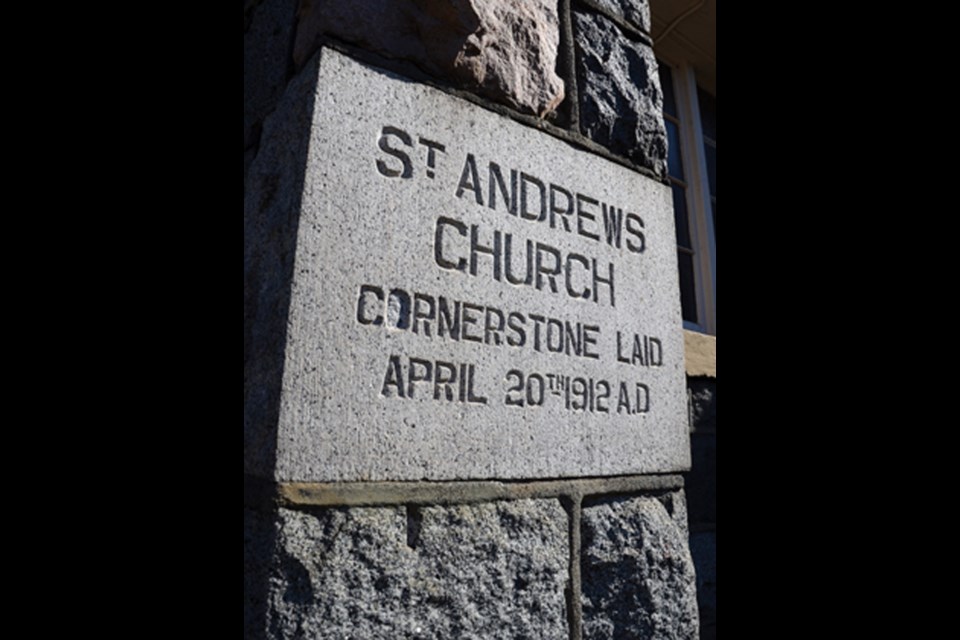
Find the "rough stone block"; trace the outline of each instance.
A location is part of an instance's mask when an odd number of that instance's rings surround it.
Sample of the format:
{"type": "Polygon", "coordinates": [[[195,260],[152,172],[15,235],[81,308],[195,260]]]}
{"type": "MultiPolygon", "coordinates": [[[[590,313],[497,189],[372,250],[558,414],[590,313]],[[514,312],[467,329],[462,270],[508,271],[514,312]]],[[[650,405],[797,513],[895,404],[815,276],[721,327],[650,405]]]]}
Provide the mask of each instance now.
{"type": "Polygon", "coordinates": [[[322,509],[303,511],[280,509],[278,559],[272,582],[268,634],[271,639],[287,638],[393,640],[398,638],[529,639],[568,639],[565,589],[568,578],[568,519],[557,500],[519,500],[471,505],[445,506],[322,509]]]}
{"type": "Polygon", "coordinates": [[[519,4],[502,0],[431,0],[423,2],[399,2],[395,0],[332,0],[303,4],[293,57],[301,66],[319,46],[325,33],[387,57],[409,61],[428,73],[462,88],[521,111],[543,117],[557,107],[564,97],[564,83],[555,72],[559,34],[557,2],[549,0],[527,0],[519,4]]]}
{"type": "Polygon", "coordinates": [[[624,20],[633,26],[645,32],[650,33],[651,26],[650,17],[650,9],[648,0],[592,0],[593,3],[612,14],[624,20]]]}
{"type": "Polygon", "coordinates": [[[656,496],[668,513],[679,530],[681,536],[686,540],[689,536],[688,506],[685,489],[681,489],[656,496]]]}
{"type": "Polygon", "coordinates": [[[585,503],[582,512],[582,563],[583,640],[624,640],[633,639],[656,640],[695,640],[699,634],[694,568],[684,533],[658,499],[650,497],[608,499],[585,503]]]}
{"type": "Polygon", "coordinates": [[[476,105],[325,49],[291,83],[282,105],[266,123],[260,149],[249,171],[245,208],[245,472],[284,482],[569,477],[678,472],[689,467],[689,439],[673,215],[669,189],[663,184],[476,105]]]}
{"type": "Polygon", "coordinates": [[[244,32],[244,150],[254,144],[258,125],[274,107],[286,84],[290,47],[293,36],[294,16],[297,0],[265,0],[255,7],[248,7],[245,3],[245,15],[250,14],[251,18],[250,27],[244,32]]]}
{"type": "Polygon", "coordinates": [[[615,153],[651,170],[658,176],[666,176],[667,140],[662,118],[663,95],[658,76],[656,60],[650,47],[627,37],[612,21],[598,14],[576,11],[573,15],[580,105],[580,125],[582,133],[615,153]]]}

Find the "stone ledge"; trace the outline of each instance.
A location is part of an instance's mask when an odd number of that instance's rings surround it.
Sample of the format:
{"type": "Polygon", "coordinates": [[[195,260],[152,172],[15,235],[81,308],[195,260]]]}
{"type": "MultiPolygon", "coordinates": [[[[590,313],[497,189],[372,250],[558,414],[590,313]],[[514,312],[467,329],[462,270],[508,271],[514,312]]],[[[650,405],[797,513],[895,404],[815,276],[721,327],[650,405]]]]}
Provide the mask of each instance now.
{"type": "Polygon", "coordinates": [[[319,509],[279,508],[276,522],[276,550],[267,580],[268,611],[265,634],[246,627],[247,637],[285,640],[294,638],[379,640],[445,638],[528,638],[565,640],[571,637],[565,613],[569,576],[568,517],[559,500],[547,499],[464,505],[394,506],[319,509]]]}
{"type": "Polygon", "coordinates": [[[716,378],[716,336],[709,335],[687,330],[684,330],[686,372],[687,376],[703,376],[716,378]]]}
{"type": "MultiPolygon", "coordinates": [[[[647,476],[629,476],[525,482],[478,481],[474,482],[383,482],[361,483],[277,483],[276,496],[282,504],[289,506],[365,506],[401,504],[457,504],[503,500],[628,493],[640,491],[662,491],[683,488],[683,476],[676,474],[647,476]]],[[[245,477],[245,487],[249,483],[245,477]]]]}

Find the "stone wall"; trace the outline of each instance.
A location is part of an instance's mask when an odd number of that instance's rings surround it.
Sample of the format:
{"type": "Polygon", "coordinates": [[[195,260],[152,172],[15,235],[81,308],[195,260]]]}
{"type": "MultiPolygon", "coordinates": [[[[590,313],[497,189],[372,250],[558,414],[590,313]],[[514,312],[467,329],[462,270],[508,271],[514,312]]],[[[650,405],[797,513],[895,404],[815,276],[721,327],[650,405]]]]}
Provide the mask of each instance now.
{"type": "MultiPolygon", "coordinates": [[[[557,639],[693,638],[715,632],[715,378],[689,378],[694,470],[685,477],[676,474],[535,481],[420,482],[305,484],[275,483],[270,433],[245,431],[244,618],[245,638],[504,638],[557,639]]],[[[649,9],[645,0],[534,0],[518,3],[489,0],[246,0],[244,35],[244,180],[260,149],[265,121],[301,68],[320,47],[328,47],[459,96],[654,179],[664,182],[666,142],[662,121],[662,96],[651,46],[649,9]]],[[[253,406],[273,421],[277,391],[262,382],[280,364],[282,344],[269,357],[253,348],[256,332],[276,327],[262,323],[248,292],[260,280],[245,264],[245,426],[253,406]]]]}
{"type": "Polygon", "coordinates": [[[585,638],[696,638],[698,627],[694,568],[687,547],[687,517],[682,477],[667,475],[541,482],[367,483],[352,485],[270,485],[249,479],[245,491],[245,633],[248,638],[585,638]]]}

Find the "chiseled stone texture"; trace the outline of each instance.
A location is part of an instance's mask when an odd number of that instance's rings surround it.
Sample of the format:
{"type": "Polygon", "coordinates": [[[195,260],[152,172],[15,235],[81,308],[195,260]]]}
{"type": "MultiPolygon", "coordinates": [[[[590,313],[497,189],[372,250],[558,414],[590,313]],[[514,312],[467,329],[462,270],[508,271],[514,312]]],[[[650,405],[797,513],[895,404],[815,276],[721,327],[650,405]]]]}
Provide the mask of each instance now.
{"type": "Polygon", "coordinates": [[[326,2],[307,1],[302,3],[294,53],[296,63],[301,66],[320,45],[323,35],[330,35],[390,58],[406,60],[428,73],[468,90],[521,111],[543,116],[555,109],[564,97],[564,81],[555,73],[559,38],[559,24],[556,1],[550,0],[527,0],[517,3],[500,0],[427,0],[416,2],[392,0],[330,0],[326,2]]]}
{"type": "Polygon", "coordinates": [[[592,0],[592,2],[614,15],[621,18],[635,27],[648,33],[650,32],[650,9],[648,0],[592,0]]]}
{"type": "Polygon", "coordinates": [[[297,0],[264,0],[254,7],[245,6],[245,16],[250,15],[250,24],[244,34],[244,150],[255,144],[258,125],[274,107],[286,84],[290,46],[292,40],[297,0]]]}
{"type": "Polygon", "coordinates": [[[564,591],[568,578],[568,519],[558,500],[518,500],[468,505],[446,506],[314,509],[307,511],[281,509],[278,530],[278,561],[273,578],[267,637],[273,639],[286,638],[392,640],[399,638],[516,639],[568,639],[568,630],[564,591]]]}
{"type": "MultiPolygon", "coordinates": [[[[608,499],[584,504],[582,512],[582,591],[584,640],[663,640],[696,639],[699,633],[694,570],[685,533],[658,498],[646,497],[608,499]]],[[[684,515],[675,511],[674,515],[678,521],[684,515]]]]}
{"type": "Polygon", "coordinates": [[[658,176],[665,176],[667,145],[662,116],[663,96],[659,81],[655,57],[650,47],[626,37],[612,21],[596,13],[573,12],[580,102],[580,125],[582,133],[615,153],[651,170],[658,176]]]}

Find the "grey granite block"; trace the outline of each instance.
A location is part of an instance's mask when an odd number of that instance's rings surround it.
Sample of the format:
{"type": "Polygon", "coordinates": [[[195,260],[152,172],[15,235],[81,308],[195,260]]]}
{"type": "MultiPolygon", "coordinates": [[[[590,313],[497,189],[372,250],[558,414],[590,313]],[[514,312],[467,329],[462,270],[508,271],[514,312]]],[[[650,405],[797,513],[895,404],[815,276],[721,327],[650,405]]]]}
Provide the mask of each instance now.
{"type": "Polygon", "coordinates": [[[269,639],[289,638],[391,640],[398,638],[519,639],[567,639],[568,635],[564,591],[568,578],[567,516],[557,500],[523,500],[459,506],[318,509],[309,512],[280,509],[278,560],[272,580],[269,639]]]}
{"type": "Polygon", "coordinates": [[[685,534],[658,499],[649,497],[607,499],[585,503],[582,512],[582,563],[583,640],[695,640],[698,636],[698,619],[694,570],[685,534]]]}
{"type": "Polygon", "coordinates": [[[667,146],[665,129],[662,120],[663,96],[659,81],[656,60],[650,47],[628,37],[610,20],[598,14],[576,11],[573,15],[580,107],[579,116],[582,133],[613,152],[653,171],[659,176],[665,176],[667,146]]]}

